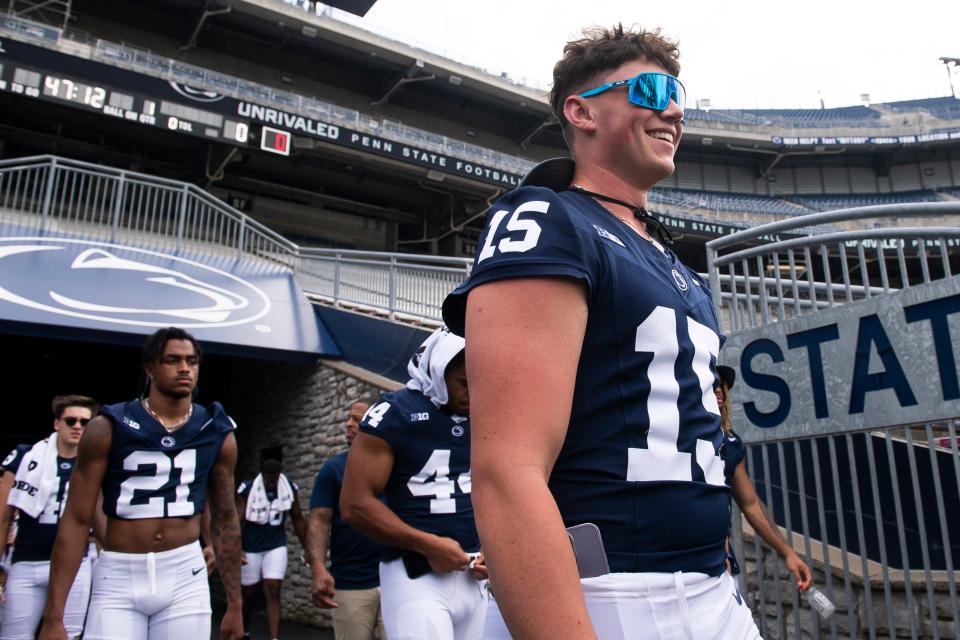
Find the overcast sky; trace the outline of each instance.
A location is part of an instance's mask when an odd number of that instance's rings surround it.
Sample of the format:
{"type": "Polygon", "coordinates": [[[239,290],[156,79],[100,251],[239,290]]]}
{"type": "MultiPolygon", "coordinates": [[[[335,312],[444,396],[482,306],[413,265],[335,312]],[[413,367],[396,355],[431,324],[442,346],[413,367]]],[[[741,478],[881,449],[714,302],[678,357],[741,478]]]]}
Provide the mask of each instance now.
{"type": "MultiPolygon", "coordinates": [[[[859,104],[860,93],[869,93],[873,102],[950,95],[950,84],[941,56],[960,58],[960,0],[791,0],[686,0],[682,2],[643,2],[620,0],[483,0],[378,0],[365,18],[348,20],[389,37],[498,73],[506,72],[515,78],[526,78],[534,86],[549,88],[552,65],[561,56],[563,44],[587,25],[637,24],[660,28],[681,42],[681,76],[691,101],[708,97],[714,107],[762,108],[766,107],[817,108],[821,96],[827,107],[859,104]]],[[[954,70],[953,83],[960,93],[960,72],[954,70]]]]}

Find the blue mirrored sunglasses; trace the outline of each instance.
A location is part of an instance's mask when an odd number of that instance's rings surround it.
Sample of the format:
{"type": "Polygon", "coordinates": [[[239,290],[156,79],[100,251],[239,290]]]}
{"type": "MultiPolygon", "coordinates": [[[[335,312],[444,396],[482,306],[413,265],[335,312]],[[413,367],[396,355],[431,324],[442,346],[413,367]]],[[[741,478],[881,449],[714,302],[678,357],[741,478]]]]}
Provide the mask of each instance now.
{"type": "Polygon", "coordinates": [[[629,79],[609,82],[580,94],[584,98],[595,96],[609,89],[628,85],[628,101],[635,105],[661,112],[667,109],[672,99],[681,109],[685,109],[685,90],[681,82],[676,78],[667,74],[652,72],[645,72],[629,79]]]}

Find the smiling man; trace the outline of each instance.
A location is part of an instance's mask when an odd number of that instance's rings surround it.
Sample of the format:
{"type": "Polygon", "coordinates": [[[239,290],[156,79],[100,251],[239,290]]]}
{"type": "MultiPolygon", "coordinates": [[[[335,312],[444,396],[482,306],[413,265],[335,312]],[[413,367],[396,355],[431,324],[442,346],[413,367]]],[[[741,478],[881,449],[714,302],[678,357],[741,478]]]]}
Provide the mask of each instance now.
{"type": "Polygon", "coordinates": [[[80,562],[101,487],[103,494],[103,511],[108,519],[103,552],[95,565],[89,617],[84,632],[85,640],[178,640],[210,637],[211,607],[205,562],[198,541],[205,498],[210,497],[211,530],[228,607],[221,625],[221,638],[239,639],[243,635],[240,590],[240,528],[233,496],[236,455],[235,423],[217,402],[207,407],[193,403],[202,356],[198,342],[184,330],[170,326],[151,335],[144,345],[142,363],[148,386],[143,398],[104,407],[101,416],[89,423],[80,442],[73,483],[54,548],[41,640],[66,639],[63,614],[67,591],[80,562]]]}
{"type": "Polygon", "coordinates": [[[669,234],[646,208],[649,189],[674,171],[674,155],[682,135],[685,91],[679,80],[678,46],[657,32],[616,28],[587,30],[584,38],[568,43],[555,69],[551,103],[565,134],[573,158],[548,161],[533,169],[520,187],[492,206],[472,275],[444,301],[444,318],[452,330],[466,336],[466,364],[471,396],[473,499],[480,538],[488,560],[492,591],[485,638],[687,638],[759,638],[751,616],[723,567],[729,490],[724,483],[719,412],[713,390],[721,334],[706,284],[668,248],[669,234]],[[564,527],[578,526],[579,534],[572,546],[564,527]]]}
{"type": "MultiPolygon", "coordinates": [[[[6,587],[6,597],[0,630],[0,640],[33,639],[44,605],[50,569],[50,559],[77,455],[78,444],[87,425],[98,411],[98,403],[91,398],[75,394],[53,398],[53,434],[36,444],[19,446],[2,461],[3,478],[0,484],[7,492],[0,515],[0,555],[2,555],[13,513],[19,509],[18,532],[11,559],[12,564],[6,587]]],[[[84,557],[69,590],[64,613],[64,625],[73,638],[82,632],[90,591],[90,562],[84,557]]],[[[102,517],[95,527],[102,533],[102,517]]]]}

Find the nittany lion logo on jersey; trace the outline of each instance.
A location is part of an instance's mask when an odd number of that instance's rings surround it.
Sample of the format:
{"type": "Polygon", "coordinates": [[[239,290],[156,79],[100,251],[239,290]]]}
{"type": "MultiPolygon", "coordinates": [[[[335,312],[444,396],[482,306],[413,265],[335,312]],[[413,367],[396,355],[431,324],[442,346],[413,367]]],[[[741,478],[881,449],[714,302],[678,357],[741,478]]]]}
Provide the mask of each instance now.
{"type": "Polygon", "coordinates": [[[250,323],[266,315],[271,309],[270,298],[256,286],[230,273],[189,260],[167,254],[120,245],[63,238],[15,237],[0,239],[0,301],[47,313],[106,323],[140,327],[164,327],[173,324],[186,328],[217,328],[250,323]]]}
{"type": "Polygon", "coordinates": [[[167,448],[173,448],[176,444],[176,440],[171,436],[164,436],[160,441],[161,445],[167,448]]]}
{"type": "Polygon", "coordinates": [[[688,285],[685,279],[681,273],[677,270],[673,268],[672,274],[674,281],[680,291],[685,291],[688,289],[688,285]]]}

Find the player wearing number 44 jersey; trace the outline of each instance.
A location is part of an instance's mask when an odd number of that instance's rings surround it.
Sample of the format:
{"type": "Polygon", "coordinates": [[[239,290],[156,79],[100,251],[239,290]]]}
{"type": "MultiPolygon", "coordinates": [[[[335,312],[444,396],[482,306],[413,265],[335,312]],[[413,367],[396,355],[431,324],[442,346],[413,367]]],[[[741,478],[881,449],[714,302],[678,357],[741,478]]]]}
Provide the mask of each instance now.
{"type": "Polygon", "coordinates": [[[657,33],[618,28],[589,30],[583,39],[568,43],[554,70],[552,101],[574,158],[539,164],[518,188],[493,205],[472,274],[444,303],[444,317],[453,332],[465,332],[474,434],[472,455],[477,526],[489,563],[492,592],[487,638],[539,638],[684,638],[688,640],[758,638],[752,618],[723,567],[729,496],[719,452],[722,436],[714,388],[721,335],[706,284],[669,249],[669,234],[645,208],[649,189],[674,171],[673,157],[682,132],[684,90],[678,79],[677,46],[657,33]],[[573,550],[563,526],[595,523],[601,537],[573,550]],[[600,567],[578,581],[578,564],[599,558],[600,567]]]}
{"type": "Polygon", "coordinates": [[[140,399],[103,408],[102,415],[90,423],[81,440],[70,493],[55,545],[41,640],[64,639],[63,608],[66,593],[79,564],[99,491],[103,491],[103,510],[108,519],[104,549],[94,569],[89,618],[83,635],[86,640],[178,640],[210,637],[211,611],[205,564],[198,541],[205,496],[211,499],[211,524],[218,563],[227,599],[227,610],[221,625],[221,637],[239,639],[243,634],[240,604],[240,528],[233,497],[233,474],[236,458],[235,424],[217,403],[205,408],[192,402],[202,353],[196,340],[182,329],[168,328],[151,335],[144,346],[143,363],[148,382],[148,394],[140,399]]]}
{"type": "Polygon", "coordinates": [[[365,414],[349,454],[341,494],[341,513],[345,521],[362,533],[387,545],[380,567],[381,607],[386,636],[392,640],[473,640],[481,637],[487,599],[482,581],[487,575],[479,549],[471,502],[469,402],[463,359],[463,340],[442,328],[425,341],[407,365],[411,378],[405,389],[385,394],[365,414]],[[383,494],[386,505],[377,498],[383,494]]]}

